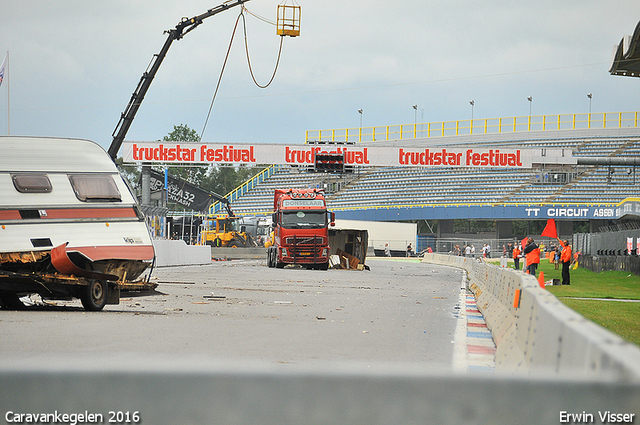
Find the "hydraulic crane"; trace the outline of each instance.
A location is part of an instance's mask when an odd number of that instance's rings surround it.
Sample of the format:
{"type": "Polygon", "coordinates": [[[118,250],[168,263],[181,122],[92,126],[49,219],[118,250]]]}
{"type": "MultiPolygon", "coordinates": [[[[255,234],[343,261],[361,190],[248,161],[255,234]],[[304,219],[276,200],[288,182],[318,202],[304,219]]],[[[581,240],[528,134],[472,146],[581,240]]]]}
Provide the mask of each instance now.
{"type": "Polygon", "coordinates": [[[158,54],[154,55],[147,69],[143,74],[125,110],[121,115],[120,119],[112,135],[113,139],[108,151],[108,153],[114,161],[137,112],[155,76],[173,41],[179,40],[202,23],[204,19],[249,1],[250,0],[229,0],[222,4],[190,19],[184,19],[173,28],[164,32],[169,35],[161,50],[158,54]]]}

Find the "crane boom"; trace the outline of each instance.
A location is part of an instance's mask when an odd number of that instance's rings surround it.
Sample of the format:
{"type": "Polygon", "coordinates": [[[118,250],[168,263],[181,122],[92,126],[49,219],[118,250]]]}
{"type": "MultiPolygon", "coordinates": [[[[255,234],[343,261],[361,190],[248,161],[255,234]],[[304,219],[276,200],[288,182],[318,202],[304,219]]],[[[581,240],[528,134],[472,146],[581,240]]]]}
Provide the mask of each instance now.
{"type": "Polygon", "coordinates": [[[241,5],[250,0],[231,0],[190,19],[184,19],[172,29],[165,31],[168,36],[160,52],[154,55],[147,69],[143,74],[125,110],[121,115],[120,119],[112,135],[113,139],[108,151],[109,154],[114,161],[136,114],[155,76],[173,41],[178,40],[201,24],[204,19],[229,9],[236,6],[241,5]]]}

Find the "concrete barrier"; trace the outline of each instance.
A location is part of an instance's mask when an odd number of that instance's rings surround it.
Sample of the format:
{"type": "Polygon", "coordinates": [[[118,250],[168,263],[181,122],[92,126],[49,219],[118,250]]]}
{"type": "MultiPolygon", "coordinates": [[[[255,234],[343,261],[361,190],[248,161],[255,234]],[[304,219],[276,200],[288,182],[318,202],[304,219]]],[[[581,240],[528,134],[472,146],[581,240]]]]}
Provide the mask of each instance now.
{"type": "Polygon", "coordinates": [[[437,254],[426,254],[422,261],[460,268],[466,271],[469,279],[468,288],[475,294],[477,307],[483,314],[496,344],[496,371],[523,372],[530,375],[544,370],[550,373],[599,377],[640,384],[640,348],[583,317],[563,304],[554,296],[540,286],[534,277],[515,270],[500,267],[467,258],[437,254]]]}
{"type": "Polygon", "coordinates": [[[187,245],[184,241],[178,240],[153,240],[153,244],[156,256],[156,267],[171,266],[208,264],[214,259],[266,259],[266,253],[265,248],[239,248],[215,247],[195,245],[187,245]]]}
{"type": "MultiPolygon", "coordinates": [[[[519,425],[569,423],[560,419],[564,413],[589,413],[596,419],[600,412],[633,415],[636,423],[640,407],[640,386],[620,382],[588,382],[581,379],[561,380],[556,377],[509,377],[494,375],[459,375],[391,365],[317,365],[308,368],[260,363],[226,363],[209,359],[146,359],[138,362],[124,355],[114,360],[95,354],[80,359],[67,356],[63,362],[49,356],[36,363],[32,357],[20,362],[3,361],[0,367],[0,424],[36,422],[15,415],[36,414],[82,414],[103,415],[102,420],[43,420],[38,423],[125,423],[162,425],[186,424],[293,425],[348,424],[385,425],[390,424],[417,425],[430,424],[447,425],[470,424],[519,425]]],[[[582,423],[602,423],[593,419],[582,423]]]]}
{"type": "Polygon", "coordinates": [[[211,247],[210,250],[212,258],[217,259],[221,258],[230,259],[264,259],[266,263],[266,248],[262,247],[246,248],[239,248],[217,247],[211,247]]]}
{"type": "Polygon", "coordinates": [[[187,245],[183,240],[152,240],[156,257],[155,263],[156,267],[170,266],[207,264],[211,263],[211,249],[207,246],[187,245]]]}

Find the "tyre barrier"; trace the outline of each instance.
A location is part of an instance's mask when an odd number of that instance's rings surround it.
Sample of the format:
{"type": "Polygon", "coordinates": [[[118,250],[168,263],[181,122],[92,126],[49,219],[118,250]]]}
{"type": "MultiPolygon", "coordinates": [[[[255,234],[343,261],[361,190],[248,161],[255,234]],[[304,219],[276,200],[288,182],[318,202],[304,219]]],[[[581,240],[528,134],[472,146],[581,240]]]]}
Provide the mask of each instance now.
{"type": "Polygon", "coordinates": [[[468,282],[467,287],[474,293],[478,308],[482,313],[496,343],[496,371],[511,373],[524,373],[529,375],[543,371],[547,373],[599,377],[625,382],[640,383],[640,348],[585,318],[563,304],[552,294],[540,287],[536,278],[515,270],[485,263],[475,259],[438,254],[425,254],[423,262],[455,267],[466,270],[468,282]]]}

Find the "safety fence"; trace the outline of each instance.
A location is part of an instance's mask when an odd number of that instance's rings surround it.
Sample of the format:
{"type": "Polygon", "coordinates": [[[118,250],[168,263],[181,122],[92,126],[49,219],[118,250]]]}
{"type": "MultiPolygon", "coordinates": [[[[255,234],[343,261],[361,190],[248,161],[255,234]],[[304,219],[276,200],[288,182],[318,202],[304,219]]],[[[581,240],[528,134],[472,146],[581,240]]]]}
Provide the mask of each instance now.
{"type": "Polygon", "coordinates": [[[640,348],[583,317],[563,304],[553,295],[541,287],[534,277],[511,269],[499,267],[472,259],[438,254],[425,254],[423,262],[447,265],[466,270],[468,277],[468,287],[475,294],[477,306],[482,313],[496,343],[496,371],[520,371],[531,375],[543,371],[564,375],[578,374],[640,384],[640,348]]]}
{"type": "Polygon", "coordinates": [[[318,130],[307,130],[306,135],[306,141],[365,142],[466,135],[511,133],[531,131],[621,128],[628,127],[638,127],[638,120],[640,112],[605,112],[598,113],[559,114],[462,120],[367,127],[318,130]]]}
{"type": "Polygon", "coordinates": [[[600,256],[627,255],[632,254],[635,249],[635,255],[639,252],[638,248],[640,240],[640,229],[631,229],[610,232],[588,233],[575,234],[573,237],[573,251],[587,255],[600,256]]]}
{"type": "Polygon", "coordinates": [[[578,259],[581,268],[587,269],[597,273],[605,271],[622,271],[640,276],[640,257],[636,255],[628,256],[629,255],[602,256],[580,255],[578,259]]]}
{"type": "Polygon", "coordinates": [[[414,240],[402,239],[393,239],[389,238],[383,239],[369,239],[369,247],[374,249],[377,255],[381,255],[385,244],[388,243],[391,250],[405,250],[408,244],[412,242],[415,254],[420,254],[425,252],[430,248],[435,253],[457,255],[459,249],[459,256],[474,258],[498,258],[503,256],[503,251],[506,250],[506,256],[511,258],[513,246],[517,244],[520,240],[516,238],[495,239],[488,236],[484,237],[479,236],[459,238],[441,238],[433,236],[419,235],[414,240]],[[473,251],[466,255],[465,250],[466,246],[473,247],[473,251]],[[485,256],[484,246],[489,246],[485,256]]]}
{"type": "Polygon", "coordinates": [[[623,230],[574,234],[572,242],[573,252],[580,254],[579,260],[580,266],[597,273],[604,271],[626,271],[640,276],[640,229],[636,228],[637,224],[631,223],[621,223],[620,227],[628,227],[623,230]]]}

